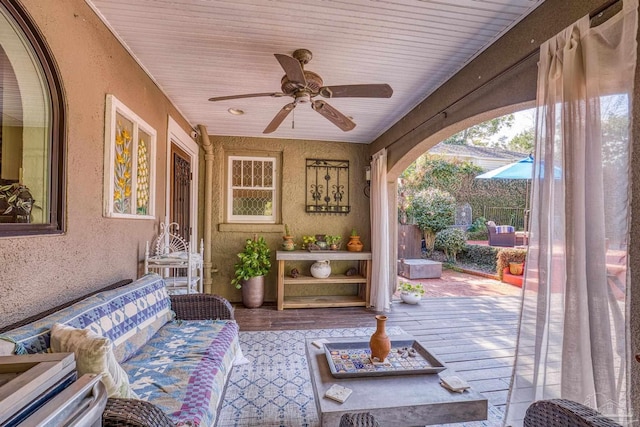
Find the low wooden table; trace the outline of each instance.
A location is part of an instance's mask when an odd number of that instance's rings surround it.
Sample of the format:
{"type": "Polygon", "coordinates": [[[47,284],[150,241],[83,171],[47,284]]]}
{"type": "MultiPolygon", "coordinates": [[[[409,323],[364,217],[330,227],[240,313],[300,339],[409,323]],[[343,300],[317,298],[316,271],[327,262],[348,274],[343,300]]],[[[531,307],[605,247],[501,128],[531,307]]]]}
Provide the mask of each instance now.
{"type": "MultiPolygon", "coordinates": [[[[370,412],[382,427],[389,426],[408,426],[441,424],[483,420],[487,419],[488,400],[473,389],[460,393],[451,392],[439,385],[439,374],[403,375],[337,379],[332,376],[323,348],[318,348],[311,343],[318,338],[306,339],[306,351],[319,418],[322,426],[338,426],[343,413],[370,412]],[[336,383],[349,388],[353,392],[343,404],[324,397],[327,389],[336,383]]],[[[368,342],[370,337],[350,337],[348,338],[325,338],[330,342],[368,342]]],[[[390,337],[394,339],[414,339],[408,335],[390,337]]],[[[451,375],[454,371],[447,369],[440,375],[451,375]]]]}

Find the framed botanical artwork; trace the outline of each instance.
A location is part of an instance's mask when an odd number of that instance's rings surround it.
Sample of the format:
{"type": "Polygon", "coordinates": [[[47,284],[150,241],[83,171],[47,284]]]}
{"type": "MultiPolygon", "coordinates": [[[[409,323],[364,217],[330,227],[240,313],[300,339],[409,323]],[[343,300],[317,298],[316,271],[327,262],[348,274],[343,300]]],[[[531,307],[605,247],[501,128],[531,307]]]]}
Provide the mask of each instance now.
{"type": "Polygon", "coordinates": [[[114,96],[108,93],[106,100],[105,135],[104,216],[109,217],[155,219],[155,212],[156,130],[149,125],[121,102],[114,96]]]}

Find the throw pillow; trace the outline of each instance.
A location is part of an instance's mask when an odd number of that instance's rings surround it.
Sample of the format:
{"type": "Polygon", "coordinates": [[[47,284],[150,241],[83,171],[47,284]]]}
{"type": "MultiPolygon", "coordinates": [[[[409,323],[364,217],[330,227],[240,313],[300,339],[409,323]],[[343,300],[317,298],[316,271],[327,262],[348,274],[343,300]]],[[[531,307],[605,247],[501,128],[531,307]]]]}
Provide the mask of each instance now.
{"type": "Polygon", "coordinates": [[[113,353],[111,340],[103,337],[88,329],[79,329],[57,323],[51,329],[51,348],[53,352],[71,352],[75,354],[78,376],[86,374],[95,374],[102,375],[101,379],[107,390],[109,397],[138,398],[130,388],[129,381],[127,374],[117,362],[113,353]]]}
{"type": "Polygon", "coordinates": [[[523,275],[524,269],[524,263],[520,263],[510,262],[509,265],[509,270],[510,274],[515,275],[523,275]]]}
{"type": "Polygon", "coordinates": [[[494,221],[489,221],[485,224],[488,226],[495,227],[496,225],[494,221]]]}

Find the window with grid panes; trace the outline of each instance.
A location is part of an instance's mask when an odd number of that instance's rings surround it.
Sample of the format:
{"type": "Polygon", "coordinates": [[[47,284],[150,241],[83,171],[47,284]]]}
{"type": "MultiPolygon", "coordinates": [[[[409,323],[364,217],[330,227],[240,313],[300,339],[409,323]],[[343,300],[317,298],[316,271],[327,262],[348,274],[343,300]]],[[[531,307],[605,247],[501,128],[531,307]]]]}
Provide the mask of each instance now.
{"type": "Polygon", "coordinates": [[[276,175],[276,157],[228,156],[228,184],[227,217],[228,222],[253,222],[276,223],[276,186],[277,182],[276,175]]]}

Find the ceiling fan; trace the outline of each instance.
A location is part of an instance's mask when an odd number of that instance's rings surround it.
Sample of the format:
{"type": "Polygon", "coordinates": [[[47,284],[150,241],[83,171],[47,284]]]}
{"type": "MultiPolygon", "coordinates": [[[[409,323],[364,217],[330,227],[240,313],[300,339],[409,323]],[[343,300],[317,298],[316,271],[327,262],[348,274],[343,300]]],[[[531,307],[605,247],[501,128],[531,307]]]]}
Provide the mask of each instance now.
{"type": "Polygon", "coordinates": [[[221,101],[235,99],[255,97],[277,97],[289,96],[293,98],[293,102],[286,104],[275,116],[264,130],[265,134],[274,132],[297,105],[310,103],[312,108],[343,131],[350,131],[357,125],[349,118],[323,100],[316,100],[312,99],[319,95],[325,98],[365,97],[370,98],[390,98],[394,92],[388,84],[368,84],[329,86],[323,86],[323,81],[319,74],[304,69],[304,67],[312,58],[312,53],[306,49],[298,49],[293,52],[292,56],[281,54],[274,54],[276,58],[286,73],[281,80],[281,92],[256,93],[250,94],[215,97],[209,98],[209,101],[221,101]]]}

